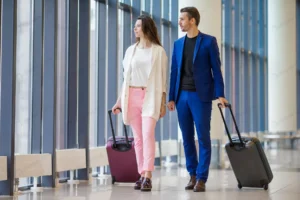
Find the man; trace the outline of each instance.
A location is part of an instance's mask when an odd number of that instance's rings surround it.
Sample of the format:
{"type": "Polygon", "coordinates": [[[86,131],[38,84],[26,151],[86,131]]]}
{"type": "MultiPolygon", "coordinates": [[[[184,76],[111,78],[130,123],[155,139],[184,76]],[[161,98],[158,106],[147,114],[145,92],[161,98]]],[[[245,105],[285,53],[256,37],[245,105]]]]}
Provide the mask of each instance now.
{"type": "Polygon", "coordinates": [[[193,7],[185,7],[180,10],[179,26],[183,32],[187,32],[186,36],[183,37],[174,42],[170,80],[169,100],[168,107],[169,111],[174,111],[176,103],[179,125],[182,133],[183,143],[186,159],[186,167],[191,177],[189,182],[185,189],[188,190],[194,190],[194,192],[204,192],[206,183],[208,176],[211,157],[210,125],[212,105],[213,100],[218,98],[223,107],[227,101],[224,97],[224,85],[220,66],[221,65],[216,38],[201,32],[197,28],[200,21],[200,15],[197,9],[193,7]],[[199,147],[199,164],[198,162],[194,136],[194,125],[195,125],[198,137],[199,147]]]}

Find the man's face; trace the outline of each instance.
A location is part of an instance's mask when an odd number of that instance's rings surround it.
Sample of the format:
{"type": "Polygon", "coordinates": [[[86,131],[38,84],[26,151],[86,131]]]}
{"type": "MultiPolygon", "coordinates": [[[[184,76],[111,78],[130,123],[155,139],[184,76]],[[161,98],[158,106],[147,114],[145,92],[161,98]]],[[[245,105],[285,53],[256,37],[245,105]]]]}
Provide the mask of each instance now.
{"type": "Polygon", "coordinates": [[[179,22],[180,23],[178,23],[180,27],[183,32],[186,32],[191,29],[192,26],[195,25],[195,19],[193,18],[189,19],[188,16],[189,15],[185,12],[181,12],[183,13],[180,13],[179,22]]]}

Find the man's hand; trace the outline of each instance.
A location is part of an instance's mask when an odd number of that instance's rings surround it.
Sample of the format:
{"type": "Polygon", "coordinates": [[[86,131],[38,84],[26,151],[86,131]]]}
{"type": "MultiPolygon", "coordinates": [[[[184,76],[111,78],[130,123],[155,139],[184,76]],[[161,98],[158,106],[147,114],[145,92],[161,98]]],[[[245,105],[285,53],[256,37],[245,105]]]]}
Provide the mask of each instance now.
{"type": "Polygon", "coordinates": [[[167,108],[168,106],[169,111],[174,111],[175,109],[175,102],[173,101],[169,101],[171,102],[168,102],[167,108]]]}
{"type": "Polygon", "coordinates": [[[221,104],[222,104],[222,108],[225,108],[225,104],[229,102],[223,97],[220,97],[218,98],[221,104]]]}

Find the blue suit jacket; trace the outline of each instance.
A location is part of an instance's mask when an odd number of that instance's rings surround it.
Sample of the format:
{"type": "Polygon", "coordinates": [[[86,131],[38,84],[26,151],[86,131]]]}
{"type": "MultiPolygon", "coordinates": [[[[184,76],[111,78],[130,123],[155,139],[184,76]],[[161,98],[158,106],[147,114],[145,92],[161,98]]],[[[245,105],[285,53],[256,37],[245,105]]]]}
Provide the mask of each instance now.
{"type": "MultiPolygon", "coordinates": [[[[199,32],[196,42],[194,51],[193,64],[193,73],[196,89],[201,101],[208,102],[213,100],[219,97],[224,97],[224,84],[222,75],[221,70],[221,65],[218,45],[215,37],[199,32]]],[[[185,41],[186,36],[175,41],[174,44],[172,59],[170,81],[169,97],[169,101],[173,101],[177,102],[180,90],[180,83],[182,67],[183,53],[185,41]]]]}

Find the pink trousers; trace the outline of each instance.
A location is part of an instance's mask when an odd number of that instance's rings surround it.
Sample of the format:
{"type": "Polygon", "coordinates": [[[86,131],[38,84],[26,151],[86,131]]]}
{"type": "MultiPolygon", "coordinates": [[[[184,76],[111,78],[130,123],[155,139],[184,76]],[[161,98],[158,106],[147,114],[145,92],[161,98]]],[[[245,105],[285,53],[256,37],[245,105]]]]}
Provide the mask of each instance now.
{"type": "Polygon", "coordinates": [[[127,116],[128,114],[129,123],[132,129],[134,137],[135,145],[135,149],[138,168],[138,173],[142,174],[146,171],[154,171],[155,147],[155,132],[156,120],[150,117],[142,117],[142,110],[143,102],[145,94],[145,89],[139,88],[130,88],[129,93],[128,107],[128,111],[127,116]]]}

